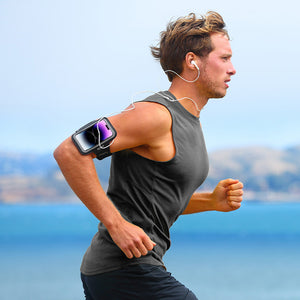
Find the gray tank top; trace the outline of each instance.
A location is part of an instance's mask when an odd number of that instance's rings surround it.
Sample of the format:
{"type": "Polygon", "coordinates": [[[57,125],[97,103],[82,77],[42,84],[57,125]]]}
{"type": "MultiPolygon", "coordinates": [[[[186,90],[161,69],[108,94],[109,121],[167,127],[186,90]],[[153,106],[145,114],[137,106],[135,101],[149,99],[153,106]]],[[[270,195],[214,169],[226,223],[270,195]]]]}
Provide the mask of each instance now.
{"type": "MultiPolygon", "coordinates": [[[[163,265],[162,257],[170,246],[170,237],[169,230],[172,225],[185,209],[193,193],[204,181],[208,173],[208,158],[202,131],[198,118],[191,114],[177,101],[173,102],[165,98],[176,99],[170,92],[164,91],[151,96],[142,101],[159,103],[168,109],[172,118],[172,133],[176,151],[175,155],[171,160],[164,162],[154,161],[141,156],[130,150],[126,150],[115,153],[112,156],[109,185],[107,195],[115,205],[126,220],[142,228],[157,245],[147,255],[140,258],[128,259],[114,243],[104,225],[100,222],[98,230],[84,256],[80,271],[86,275],[93,275],[119,269],[125,266],[135,264],[142,264],[163,265]]],[[[155,115],[152,120],[155,122],[155,115]]]]}

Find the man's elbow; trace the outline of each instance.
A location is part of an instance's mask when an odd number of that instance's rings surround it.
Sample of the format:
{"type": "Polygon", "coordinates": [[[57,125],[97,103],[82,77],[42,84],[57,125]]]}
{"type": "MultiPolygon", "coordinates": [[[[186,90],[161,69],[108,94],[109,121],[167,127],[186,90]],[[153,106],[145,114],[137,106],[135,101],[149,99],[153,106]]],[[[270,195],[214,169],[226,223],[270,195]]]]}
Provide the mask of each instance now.
{"type": "Polygon", "coordinates": [[[58,163],[61,159],[62,152],[61,149],[61,145],[60,145],[54,150],[53,155],[54,158],[58,163]]]}
{"type": "Polygon", "coordinates": [[[59,165],[64,162],[67,161],[74,156],[74,150],[78,150],[73,148],[75,148],[75,147],[70,139],[68,139],[63,142],[54,150],[53,155],[55,159],[59,165]]]}

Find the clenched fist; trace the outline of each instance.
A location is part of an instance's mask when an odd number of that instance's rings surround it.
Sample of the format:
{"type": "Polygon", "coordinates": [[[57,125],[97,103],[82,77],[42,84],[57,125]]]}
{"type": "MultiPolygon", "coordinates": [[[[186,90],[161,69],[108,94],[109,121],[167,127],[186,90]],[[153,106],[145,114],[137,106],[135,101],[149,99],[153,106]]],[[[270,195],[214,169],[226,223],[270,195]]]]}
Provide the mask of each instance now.
{"type": "Polygon", "coordinates": [[[215,210],[225,212],[232,211],[237,209],[240,208],[243,197],[243,183],[238,180],[232,179],[226,179],[221,181],[220,181],[214,190],[212,194],[213,202],[214,202],[215,210]]]}

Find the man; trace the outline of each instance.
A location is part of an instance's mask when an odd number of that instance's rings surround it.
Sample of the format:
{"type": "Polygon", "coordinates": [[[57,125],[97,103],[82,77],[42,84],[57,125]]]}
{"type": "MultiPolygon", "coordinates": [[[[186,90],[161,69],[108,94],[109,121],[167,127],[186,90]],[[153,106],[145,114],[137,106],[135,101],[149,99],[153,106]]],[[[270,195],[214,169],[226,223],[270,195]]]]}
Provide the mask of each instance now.
{"type": "Polygon", "coordinates": [[[69,185],[85,205],[100,221],[98,231],[84,257],[81,270],[86,299],[196,299],[195,295],[171,276],[165,269],[161,259],[170,245],[169,229],[180,215],[214,210],[226,212],[238,209],[241,205],[243,190],[243,184],[237,180],[229,179],[221,180],[212,193],[194,193],[197,188],[206,178],[208,171],[208,159],[199,119],[200,112],[210,98],[221,98],[225,96],[231,76],[236,73],[231,61],[232,52],[224,21],[220,15],[211,11],[204,17],[197,18],[194,14],[179,19],[169,24],[166,30],[161,35],[160,45],[152,48],[152,54],[159,60],[171,83],[170,90],[156,93],[143,101],[134,104],[134,108],[108,118],[117,134],[109,149],[109,154],[113,154],[109,186],[106,194],[100,185],[93,160],[99,153],[84,155],[79,153],[70,137],[55,150],[54,155],[69,185]]]}

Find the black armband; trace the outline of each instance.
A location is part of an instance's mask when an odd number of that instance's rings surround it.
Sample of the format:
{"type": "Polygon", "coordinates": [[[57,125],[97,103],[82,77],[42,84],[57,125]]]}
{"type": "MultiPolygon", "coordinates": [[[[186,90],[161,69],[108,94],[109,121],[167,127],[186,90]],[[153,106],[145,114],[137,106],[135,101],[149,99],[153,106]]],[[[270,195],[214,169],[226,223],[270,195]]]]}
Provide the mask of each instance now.
{"type": "Polygon", "coordinates": [[[75,145],[78,149],[81,154],[86,155],[92,153],[96,154],[97,158],[100,160],[111,155],[110,146],[113,142],[113,141],[117,134],[115,129],[107,118],[104,117],[89,123],[82,127],[78,130],[72,135],[72,139],[75,145]]]}

